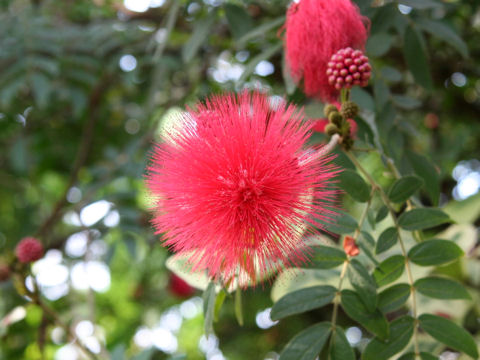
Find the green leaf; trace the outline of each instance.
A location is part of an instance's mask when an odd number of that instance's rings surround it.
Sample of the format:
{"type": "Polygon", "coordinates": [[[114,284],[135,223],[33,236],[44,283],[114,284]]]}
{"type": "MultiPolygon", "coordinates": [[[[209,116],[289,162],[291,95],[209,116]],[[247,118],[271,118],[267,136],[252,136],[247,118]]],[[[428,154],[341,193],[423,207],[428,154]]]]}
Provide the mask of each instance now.
{"type": "Polygon", "coordinates": [[[415,23],[425,31],[438,38],[445,41],[457,50],[464,58],[468,58],[469,54],[467,44],[463,40],[454,30],[444,23],[440,21],[434,20],[429,19],[425,17],[421,17],[416,19],[415,23]]]}
{"type": "Polygon", "coordinates": [[[370,187],[357,172],[352,170],[347,169],[342,171],[338,178],[339,178],[339,187],[351,196],[355,200],[361,202],[365,202],[369,200],[371,192],[371,188],[370,187]]]}
{"type": "Polygon", "coordinates": [[[280,52],[283,46],[282,41],[268,47],[262,52],[250,60],[246,66],[242,75],[238,81],[239,84],[243,84],[247,79],[255,70],[256,66],[262,61],[267,60],[273,56],[280,52]]]}
{"type": "Polygon", "coordinates": [[[321,245],[314,247],[315,251],[315,255],[313,260],[315,267],[322,269],[328,269],[336,267],[340,265],[348,259],[344,251],[337,248],[326,246],[321,245]]]}
{"type": "Polygon", "coordinates": [[[441,299],[464,299],[468,300],[472,298],[463,285],[453,280],[445,278],[439,277],[427,277],[419,279],[415,282],[414,287],[422,294],[432,298],[441,299]]]}
{"type": "Polygon", "coordinates": [[[379,57],[386,54],[390,49],[393,43],[394,37],[385,32],[381,32],[373,35],[368,39],[366,47],[367,52],[368,56],[379,57]]]}
{"type": "Polygon", "coordinates": [[[376,245],[375,252],[377,255],[385,251],[386,251],[396,244],[398,240],[398,232],[396,228],[394,227],[390,227],[386,229],[380,234],[380,235],[376,245]]]}
{"type": "MultiPolygon", "coordinates": [[[[438,360],[438,357],[435,356],[425,352],[420,352],[420,359],[423,360],[438,360]]],[[[403,355],[397,360],[417,360],[415,353],[407,353],[403,355]]]]}
{"type": "Polygon", "coordinates": [[[392,97],[394,104],[403,109],[410,110],[417,108],[422,104],[420,101],[414,98],[408,96],[402,95],[393,95],[392,97]]]}
{"type": "Polygon", "coordinates": [[[373,312],[376,308],[377,304],[376,287],[375,281],[364,266],[357,260],[353,259],[348,267],[348,271],[347,271],[350,282],[362,300],[369,312],[373,312]]]}
{"type": "Polygon", "coordinates": [[[230,3],[226,3],[224,6],[225,13],[229,26],[231,32],[234,38],[240,38],[251,30],[253,26],[253,21],[251,17],[243,7],[230,3]]]}
{"type": "Polygon", "coordinates": [[[419,230],[425,229],[433,227],[446,223],[451,222],[451,218],[441,210],[437,208],[416,208],[404,213],[398,218],[398,222],[401,227],[405,229],[410,231],[419,230]]]}
{"type": "Polygon", "coordinates": [[[222,306],[226,297],[227,293],[223,290],[224,289],[220,290],[216,297],[215,301],[214,312],[214,320],[215,322],[218,321],[219,314],[222,306]]]}
{"type": "Polygon", "coordinates": [[[378,307],[383,313],[387,313],[396,310],[402,306],[406,302],[410,295],[411,291],[410,285],[406,284],[397,284],[390,287],[379,293],[378,298],[378,307]]]}
{"type": "Polygon", "coordinates": [[[421,155],[411,152],[407,152],[407,157],[416,175],[420,176],[424,181],[424,188],[431,200],[434,206],[437,206],[438,204],[440,192],[440,186],[439,175],[437,171],[430,161],[425,157],[421,155]]]}
{"type": "Polygon", "coordinates": [[[456,260],[464,254],[461,248],[452,241],[436,239],[432,239],[420,243],[411,248],[408,254],[408,258],[414,263],[421,266],[432,266],[441,265],[456,260]]]}
{"type": "Polygon", "coordinates": [[[31,75],[31,82],[32,88],[36,103],[39,108],[43,108],[47,105],[51,90],[51,82],[49,78],[41,73],[37,72],[31,75]]]}
{"type": "Polygon", "coordinates": [[[330,334],[331,328],[331,324],[327,322],[323,322],[314,325],[304,330],[295,336],[285,347],[280,356],[279,360],[314,360],[322,350],[330,334]]]}
{"type": "Polygon", "coordinates": [[[278,320],[291,315],[306,312],[326,305],[332,302],[337,291],[335,287],[326,285],[324,286],[316,286],[302,289],[288,294],[284,296],[275,303],[271,311],[271,320],[278,320]]]}
{"type": "Polygon", "coordinates": [[[242,294],[242,288],[238,286],[235,292],[235,315],[240,326],[243,326],[244,322],[243,315],[242,294]]]}
{"type": "Polygon", "coordinates": [[[341,328],[337,326],[333,334],[332,335],[330,349],[330,360],[355,360],[355,354],[346,337],[344,332],[341,328]]]}
{"type": "Polygon", "coordinates": [[[203,301],[204,323],[204,331],[207,336],[213,333],[213,324],[215,312],[216,297],[216,293],[215,286],[214,282],[210,282],[208,286],[203,295],[203,301]]]}
{"type": "Polygon", "coordinates": [[[195,24],[191,36],[182,49],[182,60],[186,63],[190,62],[195,56],[201,47],[207,39],[215,22],[216,18],[216,11],[211,11],[206,17],[199,20],[195,24]]]}
{"type": "Polygon", "coordinates": [[[378,360],[389,359],[394,355],[403,350],[408,344],[413,334],[414,328],[414,319],[409,316],[403,316],[393,321],[390,325],[390,334],[389,338],[383,341],[376,338],[369,342],[363,353],[362,360],[378,360]]]}
{"type": "Polygon", "coordinates": [[[377,309],[371,313],[366,307],[360,297],[356,292],[349,290],[343,290],[341,293],[341,303],[344,310],[348,316],[362,325],[366,329],[382,339],[388,338],[389,330],[389,325],[384,315],[377,309]]]}
{"type": "Polygon", "coordinates": [[[375,270],[373,274],[378,287],[381,287],[393,282],[399,278],[403,273],[405,265],[405,258],[400,255],[395,255],[383,261],[375,270]]]}
{"type": "Polygon", "coordinates": [[[325,221],[321,222],[325,225],[326,230],[336,234],[351,234],[357,229],[358,225],[355,219],[349,214],[340,210],[336,210],[336,215],[332,216],[328,223],[325,221]]]}
{"type": "Polygon", "coordinates": [[[243,45],[250,40],[263,36],[271,30],[280,27],[285,21],[285,16],[281,16],[271,21],[265,23],[257,27],[246,33],[240,38],[236,41],[237,45],[243,45]]]}
{"type": "Polygon", "coordinates": [[[388,195],[391,201],[397,203],[403,203],[419,189],[420,189],[423,184],[423,180],[416,176],[405,176],[395,181],[389,191],[388,195]]]}
{"type": "Polygon", "coordinates": [[[377,215],[376,216],[375,221],[378,223],[385,219],[389,212],[388,207],[384,205],[382,205],[378,211],[377,215]]]}
{"type": "Polygon", "coordinates": [[[391,82],[398,82],[402,80],[402,73],[393,67],[386,66],[381,68],[381,76],[385,79],[391,82]]]}
{"type": "Polygon", "coordinates": [[[427,56],[424,45],[424,41],[421,33],[414,27],[410,24],[405,32],[403,49],[404,51],[404,55],[407,65],[416,81],[422,86],[428,90],[432,90],[432,81],[427,56]]]}
{"type": "Polygon", "coordinates": [[[419,318],[421,328],[438,341],[456,350],[461,351],[474,358],[477,359],[479,356],[476,343],[471,334],[461,327],[449,320],[439,316],[428,314],[422,314],[419,318]]]}

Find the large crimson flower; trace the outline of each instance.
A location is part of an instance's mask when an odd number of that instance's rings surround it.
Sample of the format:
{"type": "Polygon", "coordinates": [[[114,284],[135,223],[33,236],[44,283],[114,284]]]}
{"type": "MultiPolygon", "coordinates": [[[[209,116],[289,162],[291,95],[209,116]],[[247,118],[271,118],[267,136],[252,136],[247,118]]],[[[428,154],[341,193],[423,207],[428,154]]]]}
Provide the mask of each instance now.
{"type": "Polygon", "coordinates": [[[309,96],[316,97],[326,102],[334,102],[338,96],[338,90],[328,82],[328,78],[326,74],[327,66],[332,56],[340,49],[350,47],[363,50],[365,46],[368,34],[368,19],[360,15],[357,7],[349,0],[301,0],[297,3],[292,3],[287,13],[285,43],[286,57],[293,79],[300,83],[303,79],[303,86],[305,93],[309,96]]]}
{"type": "Polygon", "coordinates": [[[264,275],[270,270],[290,265],[299,265],[308,259],[302,236],[304,232],[321,227],[320,221],[328,219],[332,212],[325,207],[331,202],[335,192],[328,185],[336,170],[325,157],[318,156],[317,149],[306,150],[304,147],[313,125],[305,119],[302,111],[291,105],[271,103],[268,97],[259,93],[245,93],[239,95],[229,94],[214,96],[183,114],[179,120],[180,128],[170,130],[162,143],[156,145],[148,168],[147,184],[155,200],[153,224],[159,234],[163,234],[164,244],[176,252],[187,255],[194,270],[206,270],[213,279],[229,282],[236,276],[255,278],[255,274],[264,275]]]}

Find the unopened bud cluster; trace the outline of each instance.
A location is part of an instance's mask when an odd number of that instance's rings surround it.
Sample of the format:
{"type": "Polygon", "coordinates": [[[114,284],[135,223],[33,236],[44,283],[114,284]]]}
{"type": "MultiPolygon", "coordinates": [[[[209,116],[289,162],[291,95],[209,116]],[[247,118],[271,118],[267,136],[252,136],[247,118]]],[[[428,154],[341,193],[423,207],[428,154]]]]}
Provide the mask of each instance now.
{"type": "Polygon", "coordinates": [[[333,86],[339,91],[343,88],[350,89],[352,86],[357,85],[363,87],[367,86],[371,75],[371,67],[369,63],[368,57],[364,55],[362,51],[353,49],[348,47],[338,51],[333,55],[328,63],[326,72],[329,84],[333,86]]]}
{"type": "Polygon", "coordinates": [[[327,118],[329,123],[325,126],[325,133],[331,136],[338,133],[342,138],[342,144],[348,151],[353,145],[354,139],[356,135],[356,123],[353,119],[358,115],[359,110],[358,105],[351,101],[347,101],[342,104],[340,111],[335,105],[331,104],[327,105],[324,110],[324,113],[327,118]]]}

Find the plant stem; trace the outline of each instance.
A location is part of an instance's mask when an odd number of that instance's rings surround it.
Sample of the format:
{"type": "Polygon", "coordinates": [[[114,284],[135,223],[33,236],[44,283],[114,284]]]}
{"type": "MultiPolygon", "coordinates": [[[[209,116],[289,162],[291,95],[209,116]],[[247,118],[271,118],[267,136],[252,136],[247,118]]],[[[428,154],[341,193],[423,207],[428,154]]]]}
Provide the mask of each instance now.
{"type": "MultiPolygon", "coordinates": [[[[378,190],[384,203],[387,207],[394,222],[398,234],[398,238],[402,253],[405,259],[405,266],[409,283],[410,284],[412,308],[412,314],[415,320],[414,332],[413,334],[415,354],[416,358],[418,358],[420,353],[418,339],[418,327],[417,310],[416,293],[414,285],[414,280],[409,262],[405,245],[401,235],[400,227],[392,204],[383,190],[361,164],[352,152],[346,151],[345,153],[358,169],[367,179],[373,188],[378,190]]],[[[398,171],[395,167],[394,175],[395,174],[399,176],[398,171]]]]}
{"type": "MultiPolygon", "coordinates": [[[[348,268],[348,264],[350,263],[350,258],[347,254],[347,260],[343,264],[340,276],[336,295],[334,301],[334,306],[333,310],[331,324],[332,322],[332,331],[335,331],[336,327],[336,323],[338,311],[338,307],[340,300],[341,292],[344,279],[348,268]]],[[[361,215],[360,220],[356,229],[353,237],[356,242],[359,235],[369,209],[374,192],[373,189],[370,198],[366,206],[361,215]]]]}
{"type": "Polygon", "coordinates": [[[343,283],[345,277],[349,262],[349,259],[348,259],[344,261],[339,280],[337,292],[335,296],[332,317],[331,321],[332,325],[332,331],[336,331],[336,323],[338,311],[338,307],[340,302],[341,291],[343,283]]]}

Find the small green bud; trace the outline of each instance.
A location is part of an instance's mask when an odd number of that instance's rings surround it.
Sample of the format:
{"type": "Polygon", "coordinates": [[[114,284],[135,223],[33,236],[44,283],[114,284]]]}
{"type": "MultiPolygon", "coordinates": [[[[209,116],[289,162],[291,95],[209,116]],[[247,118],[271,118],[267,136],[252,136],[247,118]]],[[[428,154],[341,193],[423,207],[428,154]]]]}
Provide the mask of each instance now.
{"type": "Polygon", "coordinates": [[[330,113],[328,118],[330,123],[334,124],[338,127],[342,127],[341,126],[343,122],[343,118],[341,114],[337,111],[330,113]]]}
{"type": "Polygon", "coordinates": [[[346,118],[344,119],[352,119],[357,116],[359,112],[359,108],[358,105],[351,101],[347,101],[342,104],[341,110],[341,114],[346,118]]]}
{"type": "Polygon", "coordinates": [[[325,128],[325,133],[330,136],[331,136],[339,132],[339,130],[337,126],[331,123],[329,124],[327,124],[325,128]]]}
{"type": "Polygon", "coordinates": [[[336,106],[332,104],[328,104],[328,105],[324,107],[324,115],[327,117],[329,117],[329,114],[332,112],[338,112],[338,110],[336,106]]]}

